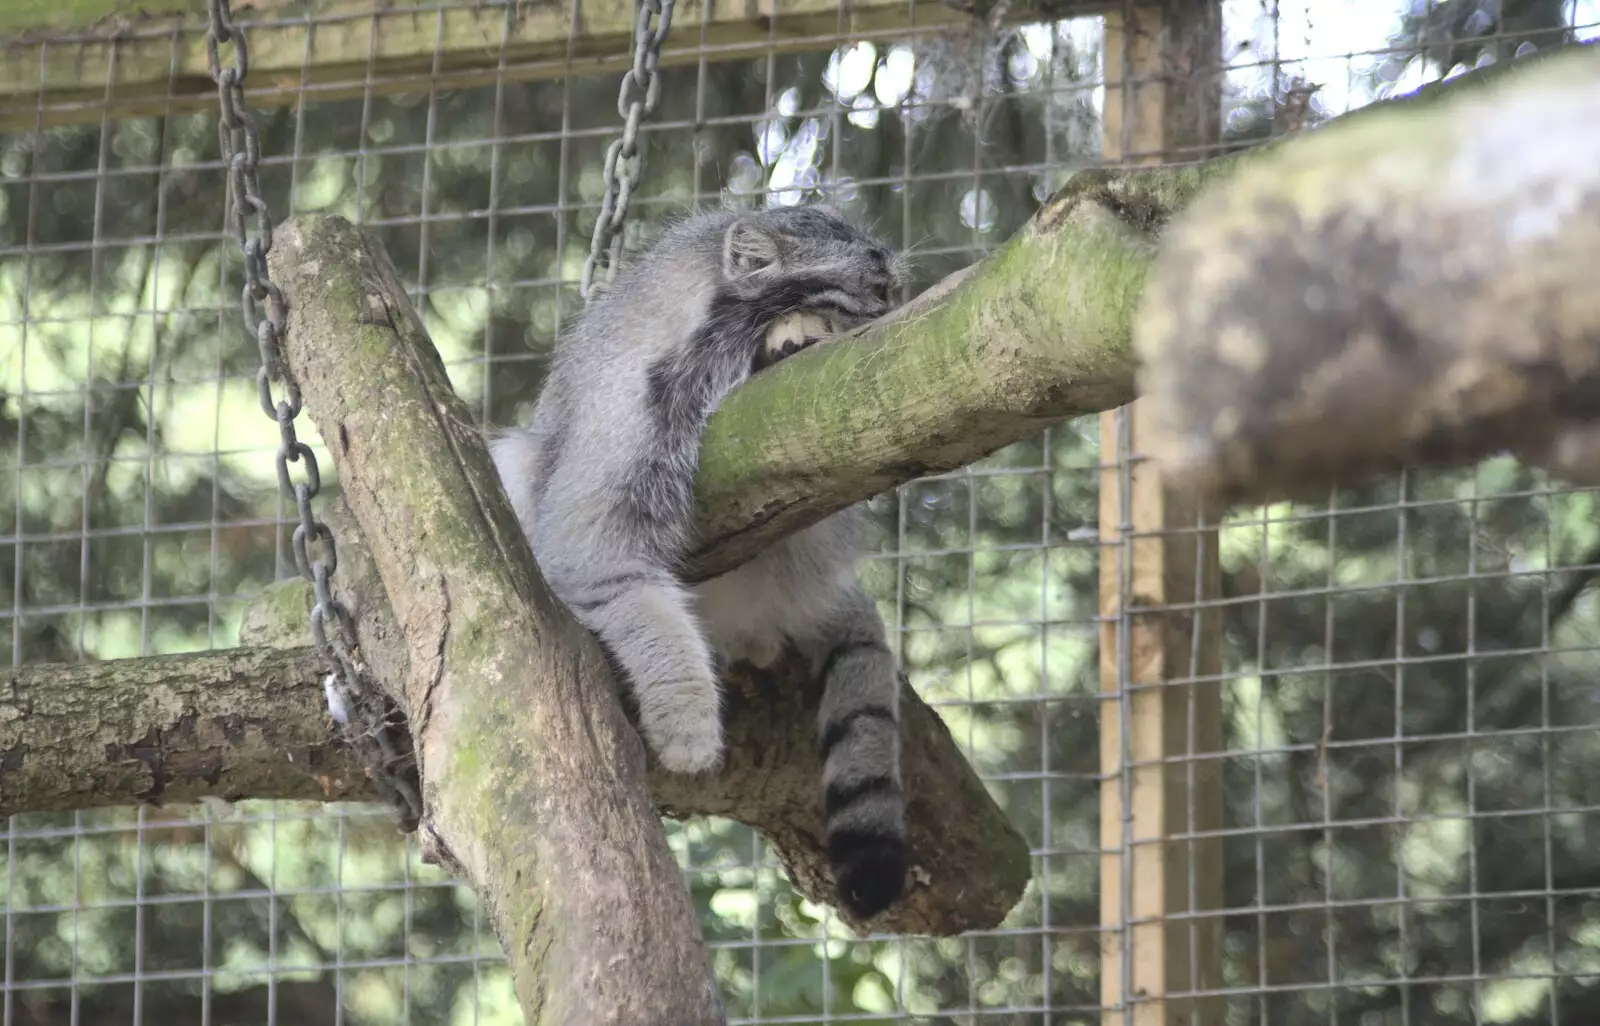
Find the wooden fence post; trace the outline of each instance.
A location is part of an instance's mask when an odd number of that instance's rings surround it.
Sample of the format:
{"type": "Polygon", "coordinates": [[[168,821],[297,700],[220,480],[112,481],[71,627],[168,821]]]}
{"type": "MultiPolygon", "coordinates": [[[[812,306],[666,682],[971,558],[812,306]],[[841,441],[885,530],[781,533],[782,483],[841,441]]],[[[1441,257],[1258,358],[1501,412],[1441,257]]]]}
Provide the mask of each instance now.
{"type": "MultiPolygon", "coordinates": [[[[1224,1001],[1195,996],[1221,983],[1222,825],[1221,761],[1211,755],[1221,749],[1220,614],[1204,603],[1217,595],[1220,575],[1215,529],[1199,526],[1201,509],[1163,480],[1156,467],[1138,456],[1149,407],[1137,401],[1100,416],[1101,650],[1101,850],[1102,992],[1106,1026],[1164,1026],[1181,1023],[1221,1026],[1224,1001]]],[[[1174,3],[1131,3],[1106,18],[1103,160],[1108,165],[1199,159],[1220,134],[1220,9],[1214,2],[1174,3]]]]}

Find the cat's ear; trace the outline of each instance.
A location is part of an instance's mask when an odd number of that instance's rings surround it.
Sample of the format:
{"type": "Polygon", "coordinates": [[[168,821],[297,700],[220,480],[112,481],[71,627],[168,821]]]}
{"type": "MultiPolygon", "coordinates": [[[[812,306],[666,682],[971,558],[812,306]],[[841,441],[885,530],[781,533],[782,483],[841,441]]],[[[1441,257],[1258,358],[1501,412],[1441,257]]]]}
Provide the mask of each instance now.
{"type": "Polygon", "coordinates": [[[723,244],[723,273],[730,281],[739,281],[761,274],[781,270],[783,262],[783,245],[781,236],[770,224],[756,216],[742,216],[731,224],[725,234],[723,244]]]}

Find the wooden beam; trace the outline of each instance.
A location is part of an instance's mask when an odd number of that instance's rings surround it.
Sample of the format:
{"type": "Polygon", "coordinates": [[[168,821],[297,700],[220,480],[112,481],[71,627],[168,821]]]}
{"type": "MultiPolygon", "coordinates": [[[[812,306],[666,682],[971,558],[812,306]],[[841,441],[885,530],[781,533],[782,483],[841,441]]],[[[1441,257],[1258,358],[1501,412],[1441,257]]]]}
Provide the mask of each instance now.
{"type": "MultiPolygon", "coordinates": [[[[401,8],[364,0],[236,0],[236,14],[251,43],[248,101],[258,108],[432,88],[455,89],[491,84],[498,79],[525,80],[618,71],[628,59],[634,20],[634,0],[456,0],[427,7],[401,8]]],[[[0,131],[188,111],[216,102],[206,58],[205,0],[3,0],[0,4],[0,131]]],[[[902,0],[754,0],[719,4],[711,0],[680,0],[661,64],[668,66],[743,59],[768,53],[819,50],[865,36],[937,30],[963,24],[970,17],[940,2],[910,6],[902,0]]],[[[1103,8],[1105,0],[1030,0],[1008,7],[1009,21],[1087,13],[1103,8]]]]}
{"type": "MultiPolygon", "coordinates": [[[[1188,496],[1172,488],[1139,452],[1153,410],[1138,401],[1101,416],[1100,534],[1101,687],[1101,820],[1102,998],[1105,1026],[1222,1026],[1223,1001],[1189,996],[1221,985],[1223,869],[1221,762],[1194,759],[1221,749],[1220,616],[1199,604],[1218,595],[1220,573],[1215,529],[1195,530],[1201,511],[1188,496]]],[[[1216,3],[1137,4],[1107,17],[1105,38],[1106,86],[1102,144],[1105,163],[1150,163],[1164,153],[1187,157],[1217,141],[1220,125],[1220,11],[1216,3]]]]}

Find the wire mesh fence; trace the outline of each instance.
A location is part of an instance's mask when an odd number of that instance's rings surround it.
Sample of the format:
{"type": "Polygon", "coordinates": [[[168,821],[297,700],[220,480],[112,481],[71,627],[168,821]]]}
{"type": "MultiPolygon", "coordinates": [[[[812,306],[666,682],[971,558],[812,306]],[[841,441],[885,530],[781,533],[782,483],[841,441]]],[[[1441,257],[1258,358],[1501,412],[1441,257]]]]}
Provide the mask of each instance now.
{"type": "MultiPolygon", "coordinates": [[[[935,706],[1033,850],[1033,884],[1001,927],[953,938],[855,937],[794,890],[758,835],[723,820],[670,826],[734,1023],[1114,1023],[1137,1019],[1151,923],[1169,947],[1157,975],[1207,1023],[1582,1023],[1600,1021],[1600,774],[1597,500],[1506,459],[1455,472],[1416,472],[1309,504],[1234,511],[1212,531],[1137,513],[1137,425],[1126,412],[1065,424],[958,472],[917,480],[872,502],[877,543],[862,568],[915,688],[935,706]],[[1168,738],[1147,757],[1135,711],[1153,689],[1130,668],[1127,647],[1139,611],[1189,625],[1165,640],[1168,738]],[[1171,770],[1161,825],[1171,860],[1154,922],[1137,870],[1148,820],[1132,806],[1140,767],[1171,770]],[[1155,594],[1101,583],[1114,557],[1132,566],[1145,540],[1218,570],[1155,594]],[[1195,696],[1210,695],[1216,737],[1202,738],[1195,696]],[[1205,779],[1215,818],[1193,807],[1205,779]]],[[[0,638],[13,666],[232,647],[251,598],[292,569],[292,511],[277,493],[271,432],[255,409],[255,345],[238,330],[239,265],[226,241],[215,110],[194,78],[202,21],[138,20],[0,40],[0,413],[14,522],[0,539],[13,587],[0,638]]],[[[1185,68],[1177,88],[1217,90],[1217,133],[1150,135],[1128,83],[1173,74],[1136,60],[1143,7],[1084,14],[1015,2],[968,13],[928,0],[845,6],[773,0],[754,16],[680,7],[625,241],[635,249],[689,205],[831,202],[913,254],[913,294],[1006,240],[1071,173],[1109,160],[1194,159],[1284,134],[1443,75],[1600,34],[1600,6],[1586,2],[1225,2],[1216,7],[1217,58],[1185,68]]],[[[627,37],[602,30],[631,11],[454,1],[239,13],[257,47],[261,133],[263,188],[274,212],[340,212],[376,233],[400,270],[457,386],[488,425],[528,414],[560,323],[580,306],[577,285],[599,197],[627,37]]],[[[518,1021],[509,979],[472,894],[422,862],[379,807],[247,801],[16,815],[6,831],[3,1023],[493,1023],[518,1021]]]]}

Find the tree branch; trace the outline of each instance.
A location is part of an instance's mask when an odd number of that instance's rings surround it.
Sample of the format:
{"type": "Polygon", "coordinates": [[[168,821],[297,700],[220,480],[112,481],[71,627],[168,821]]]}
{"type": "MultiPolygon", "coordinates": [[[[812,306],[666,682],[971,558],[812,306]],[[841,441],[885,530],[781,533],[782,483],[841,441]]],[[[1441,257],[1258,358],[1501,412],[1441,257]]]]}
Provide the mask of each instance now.
{"type": "MultiPolygon", "coordinates": [[[[800,662],[790,659],[764,672],[740,665],[724,677],[726,764],[715,776],[683,777],[649,765],[648,787],[660,812],[678,819],[713,814],[741,822],[765,834],[802,895],[821,904],[833,903],[833,883],[824,842],[821,779],[813,728],[821,703],[820,685],[800,662]]],[[[903,681],[901,703],[902,771],[908,797],[907,830],[917,863],[905,899],[868,924],[838,912],[852,928],[947,936],[997,926],[1022,894],[1030,878],[1029,847],[988,793],[938,715],[903,681]]],[[[337,596],[351,611],[363,657],[377,680],[404,680],[409,674],[409,657],[372,558],[353,519],[340,507],[329,507],[324,517],[339,539],[340,566],[334,585],[337,596]]],[[[246,645],[302,645],[311,595],[304,581],[277,584],[248,611],[241,633],[246,645]]],[[[323,703],[319,686],[313,702],[323,703]]]]}
{"type": "MultiPolygon", "coordinates": [[[[334,742],[320,681],[327,667],[312,648],[262,648],[64,665],[39,665],[10,669],[0,709],[0,815],[152,802],[185,803],[209,796],[362,801],[373,795],[361,765],[347,749],[334,742]]],[[[309,609],[301,597],[298,614],[303,625],[309,609]]]]}
{"type": "Polygon", "coordinates": [[[405,710],[416,745],[425,806],[420,835],[426,855],[463,877],[479,895],[502,943],[526,1021],[554,1026],[700,1026],[724,1019],[696,915],[645,784],[643,746],[624,716],[600,647],[546,590],[479,435],[384,252],[341,218],[292,219],[278,230],[270,267],[290,303],[283,355],[328,446],[391,607],[409,672],[383,682],[405,710]]]}
{"type": "MultiPolygon", "coordinates": [[[[1132,397],[1133,369],[1127,346],[1128,312],[1154,250],[1154,236],[1173,208],[1206,179],[1204,169],[1180,168],[1151,173],[1096,172],[1079,176],[1047,203],[1030,225],[999,252],[850,340],[819,345],[746,384],[711,420],[697,484],[702,545],[689,576],[696,581],[731,568],[791,532],[914,476],[962,466],[1068,416],[1116,405],[1132,397]],[[1070,268],[1071,288],[1059,287],[1070,268]]],[[[1020,896],[1030,874],[1026,844],[995,806],[937,717],[907,689],[903,716],[910,838],[920,862],[907,898],[872,927],[940,935],[996,925],[1020,896]]],[[[749,676],[730,678],[730,767],[715,781],[691,789],[660,774],[651,779],[658,803],[676,814],[721,814],[749,823],[771,838],[804,894],[821,901],[829,894],[811,730],[817,702],[814,686],[790,666],[781,684],[749,676]]],[[[342,530],[337,587],[358,618],[363,656],[381,682],[405,681],[410,674],[400,630],[373,609],[383,588],[349,589],[360,560],[359,532],[342,530]]],[[[340,292],[323,281],[322,312],[300,315],[322,323],[330,341],[387,330],[365,311],[349,307],[367,285],[340,292]]],[[[301,645],[306,614],[304,594],[269,596],[247,643],[301,645]]],[[[314,787],[277,767],[253,793],[314,794],[314,787]]],[[[314,260],[295,257],[311,274],[344,277],[349,253],[329,252],[314,260]]],[[[324,424],[324,436],[338,447],[358,444],[324,424]]],[[[148,792],[111,792],[105,802],[137,800],[148,792]]],[[[395,406],[388,398],[369,403],[377,411],[395,406]]],[[[309,296],[299,295],[293,308],[305,312],[309,296]]]]}
{"type": "Polygon", "coordinates": [[[1600,303],[1595,300],[1594,275],[1600,252],[1600,48],[1587,46],[1437,97],[1429,105],[1391,104],[1264,156],[1196,203],[1168,238],[1136,322],[1145,389],[1161,413],[1161,432],[1147,446],[1188,483],[1230,502],[1310,497],[1412,464],[1466,464],[1506,449],[1585,485],[1600,482],[1600,303]]]}
{"type": "MultiPolygon", "coordinates": [[[[10,699],[0,707],[6,749],[25,772],[0,772],[0,815],[157,802],[174,805],[205,797],[373,802],[377,797],[356,754],[348,748],[328,717],[320,679],[328,668],[313,648],[258,646],[233,651],[67,665],[39,665],[9,671],[10,699]]],[[[783,663],[765,675],[743,668],[726,678],[728,766],[711,779],[688,778],[650,769],[648,787],[661,813],[678,819],[715,814],[747,824],[767,837],[803,895],[822,904],[831,901],[816,759],[809,730],[821,696],[800,667],[783,663]]],[[[906,900],[873,926],[899,932],[946,935],[996,926],[1019,897],[1029,878],[1028,850],[966,762],[942,721],[907,685],[901,692],[910,843],[920,855],[918,878],[906,900]]],[[[297,600],[281,607],[288,611],[309,595],[309,585],[290,581],[277,587],[297,600]]],[[[281,625],[302,637],[305,610],[281,625]]],[[[341,534],[341,575],[345,551],[355,542],[341,534]]]]}
{"type": "Polygon", "coordinates": [[[1166,221],[1204,185],[1233,165],[1234,158],[1212,165],[1081,172],[1060,189],[1011,240],[981,261],[949,277],[891,315],[801,352],[753,378],[725,400],[706,428],[696,486],[701,544],[690,563],[689,579],[702,580],[732,569],[776,541],[837,511],[919,476],[965,466],[1064,419],[1121,406],[1135,397],[1135,366],[1129,341],[1132,313],[1166,221]]]}

